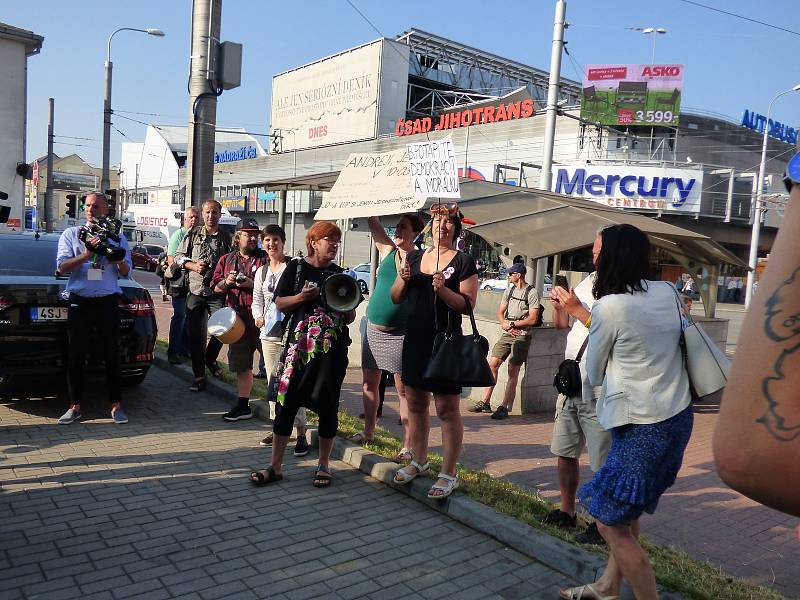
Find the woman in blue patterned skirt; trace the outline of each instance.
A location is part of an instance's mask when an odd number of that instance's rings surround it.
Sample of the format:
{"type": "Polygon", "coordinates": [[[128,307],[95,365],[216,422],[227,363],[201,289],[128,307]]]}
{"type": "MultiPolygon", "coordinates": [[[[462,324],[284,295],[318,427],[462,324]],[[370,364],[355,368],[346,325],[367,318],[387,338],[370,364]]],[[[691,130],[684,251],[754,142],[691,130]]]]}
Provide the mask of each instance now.
{"type": "Polygon", "coordinates": [[[612,445],[605,464],[577,494],[596,521],[610,551],[608,565],[602,576],[594,583],[561,591],[561,597],[568,599],[617,598],[623,578],[627,581],[638,600],[657,599],[655,577],[648,556],[639,543],[639,518],[644,512],[653,513],[662,494],[675,482],[692,429],[693,417],[689,384],[680,344],[682,325],[682,308],[676,288],[669,282],[648,280],[650,245],[646,235],[632,225],[615,225],[599,232],[601,247],[596,263],[597,277],[593,291],[596,301],[586,325],[589,329],[587,373],[592,385],[603,385],[596,411],[601,425],[612,433],[612,445]]]}

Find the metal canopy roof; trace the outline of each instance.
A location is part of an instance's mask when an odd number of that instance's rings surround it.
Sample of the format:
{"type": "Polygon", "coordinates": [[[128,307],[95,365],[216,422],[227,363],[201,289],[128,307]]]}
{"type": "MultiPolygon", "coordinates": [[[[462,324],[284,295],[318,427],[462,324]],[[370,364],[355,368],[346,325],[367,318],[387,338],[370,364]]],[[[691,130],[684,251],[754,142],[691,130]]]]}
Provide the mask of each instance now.
{"type": "Polygon", "coordinates": [[[529,188],[510,187],[509,185],[461,178],[461,207],[463,213],[478,224],[466,228],[489,241],[508,246],[514,253],[525,255],[533,259],[571,251],[592,244],[600,227],[626,223],[636,226],[648,235],[652,243],[672,253],[702,263],[712,265],[727,263],[747,268],[744,262],[707,236],[665,223],[643,215],[603,206],[594,202],[529,188]]]}
{"type": "Polygon", "coordinates": [[[329,191],[333,186],[339,175],[340,171],[330,171],[327,172],[301,176],[283,178],[274,180],[255,183],[254,185],[265,188],[265,191],[284,191],[299,190],[322,191],[329,191]]]}

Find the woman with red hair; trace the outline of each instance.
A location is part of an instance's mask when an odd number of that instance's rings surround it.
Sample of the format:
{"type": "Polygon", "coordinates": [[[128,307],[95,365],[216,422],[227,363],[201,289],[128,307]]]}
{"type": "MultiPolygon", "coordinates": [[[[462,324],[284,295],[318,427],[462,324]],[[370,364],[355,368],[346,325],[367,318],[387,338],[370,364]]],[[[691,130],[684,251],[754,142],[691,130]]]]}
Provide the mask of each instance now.
{"type": "Polygon", "coordinates": [[[250,478],[255,485],[262,485],[281,480],[283,455],[291,433],[295,417],[301,405],[314,411],[319,415],[319,461],[312,484],[316,487],[329,487],[332,481],[329,463],[330,455],[338,427],[338,409],[340,392],[348,362],[347,351],[350,341],[347,327],[355,318],[355,310],[343,313],[327,309],[320,299],[320,291],[327,277],[344,270],[334,263],[341,239],[341,231],[335,224],[325,221],[314,223],[306,235],[307,256],[293,260],[286,268],[275,291],[275,302],[278,309],[288,317],[287,327],[289,332],[285,353],[280,368],[277,401],[282,406],[276,417],[273,428],[274,435],[271,464],[264,470],[252,472],[250,478]]]}

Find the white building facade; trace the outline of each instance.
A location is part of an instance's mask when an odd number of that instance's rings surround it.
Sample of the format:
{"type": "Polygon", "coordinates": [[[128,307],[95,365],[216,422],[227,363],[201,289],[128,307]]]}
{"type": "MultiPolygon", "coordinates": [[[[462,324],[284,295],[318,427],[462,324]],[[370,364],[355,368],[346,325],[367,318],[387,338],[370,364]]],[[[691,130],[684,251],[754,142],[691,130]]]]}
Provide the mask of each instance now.
{"type": "Polygon", "coordinates": [[[4,207],[10,207],[9,215],[5,223],[0,223],[0,232],[20,231],[24,224],[24,208],[25,178],[17,173],[17,165],[25,162],[26,151],[27,103],[27,62],[29,57],[40,52],[44,38],[29,31],[0,22],[0,94],[0,163],[0,190],[9,196],[7,200],[0,200],[0,210],[4,207]]]}

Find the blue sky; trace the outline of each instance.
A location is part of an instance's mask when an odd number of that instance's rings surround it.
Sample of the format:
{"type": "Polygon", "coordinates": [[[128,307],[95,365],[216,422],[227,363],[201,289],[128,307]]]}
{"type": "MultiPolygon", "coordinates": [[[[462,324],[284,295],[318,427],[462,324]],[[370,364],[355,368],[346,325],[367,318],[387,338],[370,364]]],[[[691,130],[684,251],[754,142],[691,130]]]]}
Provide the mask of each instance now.
{"type": "MultiPolygon", "coordinates": [[[[125,31],[114,37],[112,56],[114,64],[113,108],[119,112],[114,123],[121,133],[112,130],[112,163],[118,162],[121,141],[142,141],[145,127],[131,120],[185,125],[189,113],[187,87],[191,0],[77,0],[67,3],[56,0],[41,0],[33,7],[29,1],[3,0],[0,20],[45,36],[42,53],[29,59],[28,124],[28,159],[46,153],[48,97],[55,97],[55,134],[91,139],[83,140],[60,137],[54,151],[61,156],[75,152],[96,165],[101,161],[103,66],[107,37],[117,27],[162,28],[168,36],[162,39],[125,31]]],[[[772,96],[800,82],[800,69],[796,58],[800,37],[673,0],[570,0],[567,5],[568,49],[578,65],[597,63],[649,63],[652,39],[626,27],[663,27],[669,31],[657,39],[656,62],[686,64],[683,105],[739,119],[745,107],[764,113],[772,96]]],[[[222,39],[244,44],[242,87],[223,93],[218,104],[218,126],[241,126],[256,133],[267,133],[272,75],[379,37],[378,33],[343,0],[223,0],[222,39]]],[[[473,0],[407,1],[351,0],[387,38],[415,27],[544,69],[548,69],[555,0],[516,0],[495,3],[473,0]]],[[[700,0],[706,4],[796,30],[796,0],[700,0]]],[[[773,111],[775,119],[796,126],[800,121],[800,93],[780,98],[773,111]]],[[[561,74],[579,80],[578,68],[565,56],[561,74]]]]}

